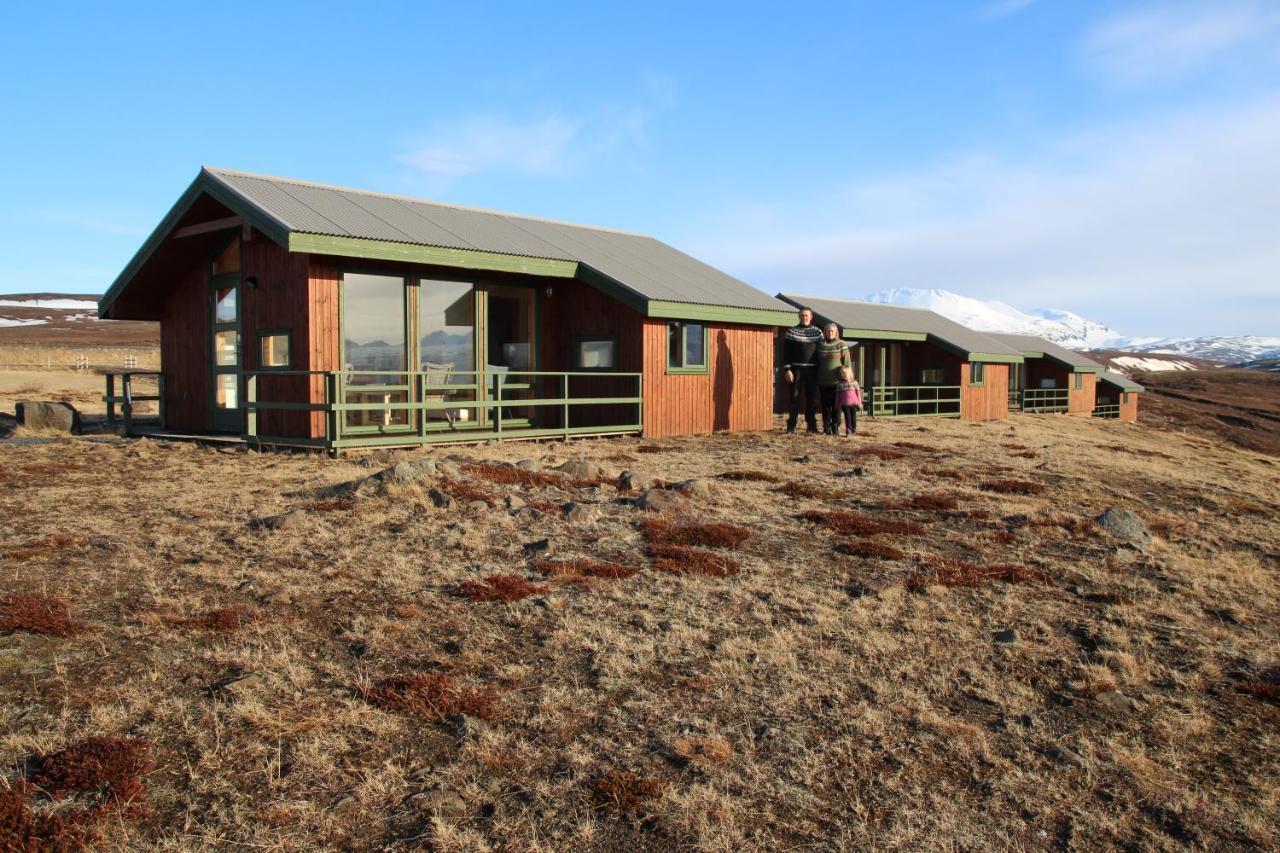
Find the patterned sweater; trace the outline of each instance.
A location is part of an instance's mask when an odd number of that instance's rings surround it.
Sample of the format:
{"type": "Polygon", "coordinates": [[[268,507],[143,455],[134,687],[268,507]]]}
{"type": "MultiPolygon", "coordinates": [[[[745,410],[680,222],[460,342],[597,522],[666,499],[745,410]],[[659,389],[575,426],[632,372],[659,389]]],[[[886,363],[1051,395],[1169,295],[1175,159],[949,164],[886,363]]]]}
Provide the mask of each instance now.
{"type": "Polygon", "coordinates": [[[784,336],[783,355],[783,370],[789,370],[816,366],[815,356],[819,345],[823,339],[823,334],[816,325],[804,326],[797,325],[788,329],[784,336]]]}
{"type": "Polygon", "coordinates": [[[837,339],[833,341],[823,340],[818,347],[817,357],[818,369],[818,385],[823,386],[834,386],[840,382],[840,367],[852,367],[850,352],[848,346],[841,340],[837,339]]]}

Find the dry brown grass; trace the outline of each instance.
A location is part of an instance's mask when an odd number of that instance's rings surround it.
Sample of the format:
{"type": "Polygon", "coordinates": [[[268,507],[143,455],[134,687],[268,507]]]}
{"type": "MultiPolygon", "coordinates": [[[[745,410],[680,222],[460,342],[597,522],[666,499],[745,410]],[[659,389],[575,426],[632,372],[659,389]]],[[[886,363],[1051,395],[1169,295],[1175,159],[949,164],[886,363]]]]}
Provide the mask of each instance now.
{"type": "Polygon", "coordinates": [[[40,557],[57,556],[68,550],[84,545],[80,539],[63,535],[57,535],[30,541],[20,548],[8,551],[5,555],[13,559],[26,560],[40,557]]]}
{"type": "Polygon", "coordinates": [[[996,581],[1006,583],[1054,585],[1053,579],[1044,572],[1016,564],[990,564],[980,565],[959,559],[936,556],[922,560],[921,570],[907,579],[907,587],[914,591],[922,591],[931,586],[956,587],[977,587],[996,581]]]}
{"type": "Polygon", "coordinates": [[[733,481],[758,482],[775,483],[779,482],[783,479],[776,475],[760,471],[750,470],[733,470],[724,472],[718,475],[720,478],[733,481]]]}
{"type": "Polygon", "coordinates": [[[803,481],[789,481],[780,487],[777,491],[790,497],[808,499],[824,499],[833,498],[838,496],[834,490],[822,488],[803,481]]]}
{"type": "Polygon", "coordinates": [[[933,493],[917,495],[908,499],[899,499],[886,501],[879,503],[880,509],[895,510],[947,511],[956,509],[963,496],[953,494],[933,493]]]}
{"type": "Polygon", "coordinates": [[[676,523],[664,518],[652,518],[643,520],[641,525],[644,536],[651,543],[661,545],[676,545],[701,546],[730,549],[736,548],[750,537],[750,531],[745,528],[725,522],[693,523],[676,523]]]}
{"type": "Polygon", "coordinates": [[[494,720],[498,714],[499,692],[492,685],[474,686],[459,683],[455,677],[446,673],[428,673],[388,677],[371,684],[358,684],[356,690],[365,701],[380,708],[410,714],[428,722],[435,722],[462,714],[484,720],[494,720]]]}
{"type": "Polygon", "coordinates": [[[629,771],[611,770],[600,775],[591,784],[591,798],[598,809],[615,812],[629,812],[660,796],[665,786],[660,780],[641,776],[629,771]]]}
{"type": "Polygon", "coordinates": [[[860,447],[853,451],[852,455],[856,457],[871,457],[883,460],[895,460],[905,458],[907,454],[890,447],[876,446],[865,446],[860,447]]]}
{"type": "Polygon", "coordinates": [[[498,504],[498,498],[491,493],[469,483],[442,477],[438,487],[456,500],[464,503],[475,502],[482,502],[492,508],[498,504]]]}
{"type": "Polygon", "coordinates": [[[871,540],[860,539],[840,542],[835,547],[838,552],[863,558],[881,560],[901,560],[906,556],[901,549],[888,544],[871,540]]]}
{"type": "Polygon", "coordinates": [[[629,578],[640,572],[640,567],[613,562],[584,559],[571,559],[567,560],[543,560],[536,562],[534,568],[542,574],[554,579],[594,578],[613,579],[622,579],[629,578]]]}
{"type": "Polygon", "coordinates": [[[860,512],[844,511],[824,511],[810,510],[801,514],[801,518],[844,535],[868,536],[883,533],[917,536],[924,534],[924,529],[919,523],[887,518],[875,518],[860,512]]]}
{"type": "Polygon", "coordinates": [[[741,568],[740,563],[735,559],[726,555],[702,549],[679,545],[655,545],[650,546],[654,569],[660,572],[676,575],[703,576],[723,578],[738,574],[741,568]]]}
{"type": "Polygon", "coordinates": [[[194,616],[176,617],[167,617],[163,620],[172,625],[197,629],[222,632],[235,631],[260,621],[267,616],[264,612],[253,606],[245,604],[233,604],[214,609],[208,612],[194,616]]]}
{"type": "Polygon", "coordinates": [[[1043,493],[1047,487],[1043,484],[1032,481],[1013,479],[995,479],[982,481],[978,487],[985,491],[1003,494],[1008,494],[1032,496],[1043,493]]]}
{"type": "Polygon", "coordinates": [[[465,581],[457,586],[456,595],[478,602],[491,602],[512,603],[532,596],[545,594],[550,590],[546,585],[533,583],[518,575],[500,574],[492,574],[481,579],[465,581]]]}
{"type": "Polygon", "coordinates": [[[87,625],[72,616],[68,602],[59,597],[35,593],[16,593],[0,597],[0,634],[23,632],[60,637],[70,637],[87,631],[87,625]]]}

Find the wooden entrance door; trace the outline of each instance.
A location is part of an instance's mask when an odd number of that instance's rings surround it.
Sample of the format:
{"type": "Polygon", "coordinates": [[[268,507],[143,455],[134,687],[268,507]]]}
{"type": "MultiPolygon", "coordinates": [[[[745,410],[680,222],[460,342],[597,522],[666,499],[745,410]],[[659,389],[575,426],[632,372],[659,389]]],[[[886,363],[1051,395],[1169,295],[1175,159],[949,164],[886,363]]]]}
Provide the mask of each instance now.
{"type": "Polygon", "coordinates": [[[244,431],[244,412],[241,393],[242,379],[242,357],[240,240],[238,236],[230,241],[212,261],[209,281],[211,358],[211,409],[210,424],[213,431],[239,433],[244,431]]]}

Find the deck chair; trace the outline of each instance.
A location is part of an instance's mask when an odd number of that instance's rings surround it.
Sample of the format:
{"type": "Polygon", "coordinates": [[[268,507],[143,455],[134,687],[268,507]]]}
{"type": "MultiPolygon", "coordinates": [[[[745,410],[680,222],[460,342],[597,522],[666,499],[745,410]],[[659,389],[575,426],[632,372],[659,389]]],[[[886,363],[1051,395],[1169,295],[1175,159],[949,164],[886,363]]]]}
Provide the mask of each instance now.
{"type": "MultiPolygon", "coordinates": [[[[425,401],[440,402],[448,402],[449,391],[427,391],[426,386],[447,384],[454,368],[454,363],[438,363],[424,362],[423,393],[425,401]]],[[[453,412],[447,408],[431,410],[427,413],[428,419],[438,413],[443,415],[452,428],[455,424],[455,418],[453,412]]]]}

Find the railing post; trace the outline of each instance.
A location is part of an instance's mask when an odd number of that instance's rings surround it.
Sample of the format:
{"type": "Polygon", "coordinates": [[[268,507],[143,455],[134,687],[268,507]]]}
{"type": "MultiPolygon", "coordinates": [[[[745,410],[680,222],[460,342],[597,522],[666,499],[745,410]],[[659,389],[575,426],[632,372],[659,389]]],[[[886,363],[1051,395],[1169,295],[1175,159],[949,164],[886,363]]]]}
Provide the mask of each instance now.
{"type": "Polygon", "coordinates": [[[115,391],[115,373],[107,373],[105,377],[106,381],[106,398],[107,410],[106,415],[109,432],[116,433],[115,391]]]}
{"type": "MultiPolygon", "coordinates": [[[[252,373],[245,373],[245,380],[246,436],[251,437],[257,437],[257,375],[252,373]]],[[[284,433],[274,433],[279,435],[284,433]]]]}
{"type": "Polygon", "coordinates": [[[569,389],[570,377],[567,372],[561,375],[562,382],[563,415],[562,424],[562,435],[567,438],[570,420],[569,389]]]}
{"type": "Polygon", "coordinates": [[[326,438],[330,446],[340,437],[339,425],[340,412],[333,407],[340,398],[339,393],[341,385],[339,372],[331,371],[324,375],[325,392],[324,409],[326,424],[326,438]]]}
{"type": "Polygon", "coordinates": [[[502,419],[502,388],[501,375],[497,373],[493,373],[494,393],[494,398],[496,402],[496,408],[492,410],[494,413],[494,426],[497,440],[501,441],[502,419]]]}
{"type": "Polygon", "coordinates": [[[165,382],[163,373],[157,373],[157,407],[159,423],[161,429],[167,428],[165,404],[165,382]]]}
{"type": "Polygon", "coordinates": [[[124,434],[127,436],[132,433],[132,397],[131,374],[127,372],[122,374],[122,392],[123,398],[122,409],[124,425],[124,434]]]}

